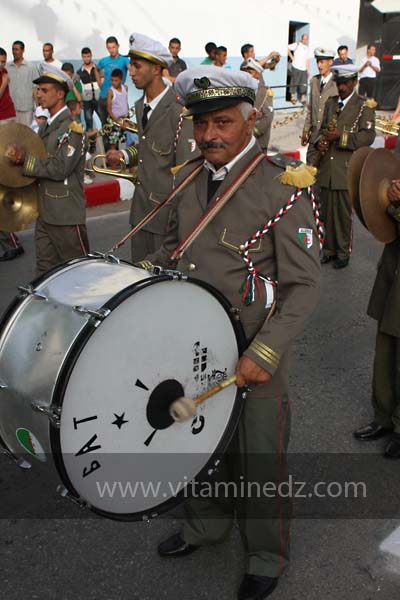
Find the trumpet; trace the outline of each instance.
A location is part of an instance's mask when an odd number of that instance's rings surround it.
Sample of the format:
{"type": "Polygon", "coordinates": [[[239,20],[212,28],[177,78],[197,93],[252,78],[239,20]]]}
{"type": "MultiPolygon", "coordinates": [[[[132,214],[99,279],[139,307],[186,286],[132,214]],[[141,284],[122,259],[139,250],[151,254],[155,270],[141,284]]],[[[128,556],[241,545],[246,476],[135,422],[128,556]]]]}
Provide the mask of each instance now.
{"type": "Polygon", "coordinates": [[[394,121],[390,119],[380,118],[376,118],[375,129],[382,132],[386,135],[394,136],[398,136],[400,132],[400,125],[394,121]]]}
{"type": "Polygon", "coordinates": [[[118,123],[115,123],[117,126],[122,127],[126,130],[137,134],[138,132],[138,128],[137,123],[126,117],[120,118],[118,123]]]}

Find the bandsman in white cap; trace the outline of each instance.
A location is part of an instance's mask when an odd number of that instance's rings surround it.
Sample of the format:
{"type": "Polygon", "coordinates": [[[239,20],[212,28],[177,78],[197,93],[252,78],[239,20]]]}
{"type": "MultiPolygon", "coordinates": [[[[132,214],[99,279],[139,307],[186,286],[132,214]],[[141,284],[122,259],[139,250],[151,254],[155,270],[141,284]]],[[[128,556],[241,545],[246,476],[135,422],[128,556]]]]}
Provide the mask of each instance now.
{"type": "Polygon", "coordinates": [[[38,99],[42,108],[48,110],[50,114],[47,123],[41,126],[39,134],[43,141],[47,152],[46,159],[40,159],[28,154],[17,144],[12,145],[6,152],[12,165],[23,165],[24,175],[38,178],[39,190],[39,216],[36,223],[35,235],[36,255],[36,271],[38,275],[43,273],[59,264],[86,254],[89,248],[86,226],[86,205],[83,187],[86,142],[82,126],[71,120],[69,111],[65,103],[65,96],[74,84],[67,74],[51,64],[43,63],[40,68],[41,76],[33,81],[38,87],[38,99]]]}
{"type": "Polygon", "coordinates": [[[273,91],[269,87],[265,85],[262,76],[264,69],[260,63],[253,58],[248,58],[241,64],[241,70],[248,72],[254,78],[258,81],[258,87],[255,100],[255,108],[257,112],[257,116],[253,132],[261,149],[266,153],[268,147],[274,113],[273,112],[273,91]]]}
{"type": "MultiPolygon", "coordinates": [[[[116,168],[119,164],[120,158],[124,157],[130,167],[137,165],[137,179],[130,217],[130,224],[135,225],[171,191],[173,184],[173,173],[171,169],[196,155],[193,139],[192,121],[182,116],[183,107],[177,100],[175,91],[163,81],[162,71],[168,67],[171,56],[166,48],[160,43],[140,33],[133,33],[130,37],[130,73],[133,82],[137,88],[143,90],[143,97],[135,103],[135,107],[139,141],[138,146],[131,146],[125,151],[110,150],[107,154],[107,160],[111,167],[116,168]]],[[[165,239],[169,222],[169,209],[162,212],[147,226],[132,238],[132,262],[141,261],[148,254],[157,250],[165,239]]]]}
{"type": "MultiPolygon", "coordinates": [[[[317,302],[320,270],[318,230],[309,196],[298,185],[311,185],[306,165],[288,167],[285,173],[282,168],[283,157],[268,159],[259,148],[253,133],[257,115],[254,104],[258,82],[246,72],[199,66],[178,75],[175,86],[193,117],[194,136],[203,156],[179,172],[177,202],[171,214],[169,234],[160,250],[141,264],[147,268],[151,263],[173,268],[213,285],[223,293],[234,306],[240,306],[240,315],[249,345],[236,366],[237,386],[251,385],[252,390],[246,398],[240,424],[230,449],[231,462],[227,457],[219,471],[219,481],[236,483],[254,481],[279,483],[280,473],[285,479],[285,455],[289,439],[290,415],[288,396],[288,350],[293,339],[300,331],[317,302]]],[[[161,557],[181,557],[196,551],[199,547],[222,541],[229,535],[236,514],[246,550],[246,571],[238,592],[238,600],[260,600],[270,595],[289,560],[289,541],[288,502],[283,498],[255,498],[239,492],[237,496],[194,498],[185,503],[184,530],[161,543],[158,550],[161,557]]]]}
{"type": "Polygon", "coordinates": [[[314,50],[315,61],[316,59],[319,74],[312,77],[310,83],[310,89],[309,102],[307,106],[307,111],[301,139],[301,144],[305,147],[308,143],[307,158],[307,163],[312,165],[318,153],[314,145],[318,136],[322,121],[326,101],[333,96],[337,96],[338,92],[331,68],[335,52],[319,47],[314,50]]]}
{"type": "Polygon", "coordinates": [[[358,67],[350,64],[340,66],[336,65],[331,67],[338,90],[338,96],[331,97],[326,103],[322,123],[315,145],[319,153],[319,165],[317,182],[321,189],[320,199],[323,219],[325,227],[325,237],[323,253],[321,260],[323,264],[333,261],[334,268],[340,269],[348,266],[352,250],[353,214],[351,202],[348,194],[347,175],[347,167],[353,151],[361,147],[371,145],[375,138],[375,102],[366,101],[357,94],[358,67]]]}

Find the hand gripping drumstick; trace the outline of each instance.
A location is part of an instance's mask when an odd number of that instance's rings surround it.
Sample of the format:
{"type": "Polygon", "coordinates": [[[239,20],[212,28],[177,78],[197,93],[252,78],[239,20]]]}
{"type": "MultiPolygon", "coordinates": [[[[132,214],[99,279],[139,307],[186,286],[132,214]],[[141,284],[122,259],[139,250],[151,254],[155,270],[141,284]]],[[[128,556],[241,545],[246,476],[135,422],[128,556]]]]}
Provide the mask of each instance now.
{"type": "Polygon", "coordinates": [[[213,387],[195,398],[180,397],[171,404],[169,411],[172,418],[177,422],[183,422],[195,416],[197,407],[210,397],[236,382],[236,375],[234,375],[218,383],[213,387]]]}

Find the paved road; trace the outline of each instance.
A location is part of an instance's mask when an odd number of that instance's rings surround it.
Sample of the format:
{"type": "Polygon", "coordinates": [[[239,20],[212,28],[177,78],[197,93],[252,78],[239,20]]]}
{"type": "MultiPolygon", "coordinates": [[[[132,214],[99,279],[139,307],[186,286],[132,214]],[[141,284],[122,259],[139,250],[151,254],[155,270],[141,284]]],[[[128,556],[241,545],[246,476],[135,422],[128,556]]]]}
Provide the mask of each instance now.
{"type": "MultiPolygon", "coordinates": [[[[327,264],[323,270],[323,285],[321,301],[304,334],[296,343],[291,374],[293,415],[292,453],[295,470],[303,471],[305,465],[310,465],[308,473],[321,480],[335,474],[340,481],[366,478],[373,496],[362,504],[331,503],[327,505],[300,503],[292,529],[293,563],[272,597],[277,600],[393,600],[400,595],[400,558],[380,550],[380,545],[400,523],[398,500],[399,464],[385,462],[381,457],[382,441],[363,448],[352,439],[352,430],[370,417],[369,401],[375,325],[364,314],[381,247],[356,222],[354,255],[348,268],[338,273],[327,264]],[[303,518],[310,513],[317,518],[303,518]]],[[[0,522],[1,599],[80,600],[158,599],[213,600],[233,600],[243,571],[243,555],[237,529],[225,544],[204,550],[178,562],[159,559],[154,549],[158,541],[179,527],[179,513],[147,523],[118,523],[94,517],[55,495],[55,482],[47,480],[38,468],[25,473],[4,458],[0,458],[0,504],[3,518],[0,522]],[[40,515],[41,519],[29,518],[29,514],[40,515]]],[[[21,234],[26,251],[24,256],[13,262],[0,264],[0,311],[12,298],[17,284],[29,281],[33,273],[32,231],[21,234]]],[[[106,250],[126,231],[127,212],[114,212],[115,207],[90,212],[89,232],[93,249],[106,250]]],[[[124,211],[126,207],[119,205],[116,210],[124,211]]],[[[129,257],[125,249],[120,255],[129,257]]]]}

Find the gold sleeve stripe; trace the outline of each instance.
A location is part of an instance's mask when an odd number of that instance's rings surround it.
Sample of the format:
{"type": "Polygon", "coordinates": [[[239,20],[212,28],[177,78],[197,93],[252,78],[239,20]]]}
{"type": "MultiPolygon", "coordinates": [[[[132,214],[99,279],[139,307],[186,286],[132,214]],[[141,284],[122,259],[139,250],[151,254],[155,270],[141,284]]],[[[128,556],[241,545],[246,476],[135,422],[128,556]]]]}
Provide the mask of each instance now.
{"type": "Polygon", "coordinates": [[[27,159],[25,170],[29,173],[32,173],[35,165],[36,160],[34,156],[30,155],[29,155],[27,159]]]}
{"type": "Polygon", "coordinates": [[[153,264],[149,261],[144,260],[137,263],[135,263],[138,267],[144,269],[149,270],[153,268],[153,264]]]}
{"type": "Polygon", "coordinates": [[[279,364],[279,358],[276,358],[276,353],[269,351],[265,350],[266,346],[264,345],[261,346],[258,341],[254,340],[250,346],[249,350],[251,350],[265,361],[270,364],[275,368],[278,368],[279,364]]]}
{"type": "Polygon", "coordinates": [[[256,338],[253,341],[253,343],[256,343],[259,347],[272,355],[276,360],[280,360],[281,356],[281,354],[275,351],[271,348],[266,345],[256,338]]]}

